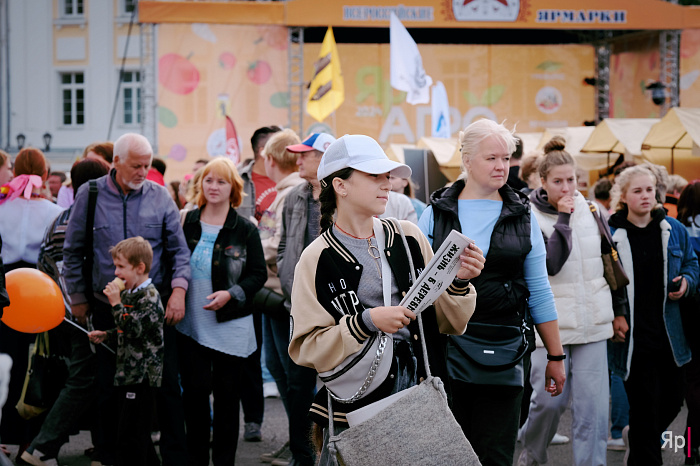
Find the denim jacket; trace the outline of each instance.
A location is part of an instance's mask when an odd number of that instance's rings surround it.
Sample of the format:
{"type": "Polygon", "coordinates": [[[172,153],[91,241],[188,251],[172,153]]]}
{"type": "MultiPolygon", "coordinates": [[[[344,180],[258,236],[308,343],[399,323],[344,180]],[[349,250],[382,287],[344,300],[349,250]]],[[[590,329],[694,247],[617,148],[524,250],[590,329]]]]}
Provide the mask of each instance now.
{"type": "MultiPolygon", "coordinates": [[[[660,224],[665,267],[664,274],[664,292],[665,300],[663,314],[666,330],[675,361],[678,367],[682,366],[691,360],[692,354],[683,330],[679,302],[668,299],[668,285],[672,279],[678,276],[682,276],[687,280],[688,289],[686,296],[693,294],[698,285],[699,269],[697,257],[691,245],[688,233],[685,227],[677,220],[667,216],[660,224]]],[[[626,228],[611,228],[614,242],[617,246],[620,259],[630,280],[627,290],[630,312],[630,329],[626,342],[613,344],[614,352],[611,362],[611,369],[626,380],[629,376],[629,372],[634,346],[634,270],[632,264],[632,254],[626,228]]]]}

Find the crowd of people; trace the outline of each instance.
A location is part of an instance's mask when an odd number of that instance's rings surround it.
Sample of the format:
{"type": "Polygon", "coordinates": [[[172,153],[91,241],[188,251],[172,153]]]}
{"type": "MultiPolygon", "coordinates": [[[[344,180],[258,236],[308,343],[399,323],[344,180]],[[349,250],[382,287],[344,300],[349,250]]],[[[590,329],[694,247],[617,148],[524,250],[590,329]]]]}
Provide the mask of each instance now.
{"type": "MultiPolygon", "coordinates": [[[[691,357],[699,347],[689,331],[699,322],[700,182],[669,175],[661,166],[625,164],[590,188],[588,200],[578,191],[577,166],[562,137],[554,137],[541,152],[525,152],[521,140],[503,125],[486,119],[474,122],[458,134],[464,173],[455,181],[431,194],[428,206],[415,198],[410,166],[388,159],[379,144],[368,136],[315,133],[302,140],[294,131],[274,126],[261,127],[250,137],[254,157],[237,165],[225,157],[201,158],[187,177],[166,184],[166,166],[143,136],[129,132],[115,141],[90,144],[68,173],[52,172],[41,150],[25,148],[13,158],[0,150],[0,310],[10,305],[3,274],[18,268],[38,268],[60,284],[68,319],[48,332],[53,351],[67,361],[68,377],[52,407],[33,419],[23,419],[17,411],[35,337],[0,323],[0,351],[13,359],[7,398],[0,419],[0,442],[19,445],[16,464],[57,465],[60,449],[78,427],[92,432],[92,465],[235,465],[240,430],[245,441],[261,441],[266,381],[275,384],[288,419],[288,441],[260,459],[277,466],[336,465],[339,460],[333,443],[353,426],[346,414],[375,406],[434,375],[442,379],[453,417],[482,465],[544,465],[564,410],[572,410],[572,465],[605,465],[607,449],[624,449],[628,465],[662,464],[660,436],[687,401],[689,427],[700,424],[700,361],[691,357]],[[455,277],[443,293],[419,316],[399,302],[453,229],[473,240],[459,254],[455,277]],[[389,369],[376,382],[374,368],[355,395],[343,399],[327,384],[348,372],[376,339],[390,346],[389,369]],[[497,369],[476,369],[470,344],[502,345],[514,331],[517,355],[497,369]],[[602,246],[611,243],[630,283],[612,286],[602,246]],[[522,454],[514,459],[516,441],[522,442],[522,454]],[[159,456],[152,440],[159,431],[159,456]]],[[[691,464],[700,464],[699,440],[688,438],[691,464]]]]}

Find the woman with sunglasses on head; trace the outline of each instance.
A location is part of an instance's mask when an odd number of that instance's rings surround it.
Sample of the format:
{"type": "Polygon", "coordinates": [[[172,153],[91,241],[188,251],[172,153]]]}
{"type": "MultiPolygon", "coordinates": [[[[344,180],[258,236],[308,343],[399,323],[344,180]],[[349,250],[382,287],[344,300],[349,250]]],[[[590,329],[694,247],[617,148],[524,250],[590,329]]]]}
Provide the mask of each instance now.
{"type": "MultiPolygon", "coordinates": [[[[314,368],[320,373],[332,370],[347,358],[364,348],[362,344],[380,331],[393,336],[393,362],[390,373],[375,391],[351,403],[332,402],[334,435],[349,427],[345,414],[417,384],[426,376],[419,327],[415,313],[398,304],[411,285],[409,263],[410,253],[417,276],[433,255],[429,243],[413,223],[374,220],[384,212],[391,188],[390,175],[408,177],[412,173],[408,166],[389,160],[379,145],[370,136],[346,135],[334,142],[325,152],[318,168],[318,177],[321,182],[321,235],[305,249],[296,268],[292,294],[292,333],[289,351],[291,358],[298,364],[314,368]],[[385,285],[390,279],[390,306],[386,306],[385,285]],[[381,266],[385,258],[388,266],[381,266]]],[[[433,374],[446,380],[445,350],[439,333],[463,334],[474,307],[476,293],[468,281],[479,275],[484,260],[480,250],[473,244],[460,254],[461,266],[454,281],[433,305],[421,313],[429,364],[433,374]]],[[[316,424],[316,441],[321,465],[336,464],[328,450],[328,393],[324,386],[317,395],[309,413],[316,424]],[[324,430],[325,438],[320,442],[320,429],[324,430]]]]}

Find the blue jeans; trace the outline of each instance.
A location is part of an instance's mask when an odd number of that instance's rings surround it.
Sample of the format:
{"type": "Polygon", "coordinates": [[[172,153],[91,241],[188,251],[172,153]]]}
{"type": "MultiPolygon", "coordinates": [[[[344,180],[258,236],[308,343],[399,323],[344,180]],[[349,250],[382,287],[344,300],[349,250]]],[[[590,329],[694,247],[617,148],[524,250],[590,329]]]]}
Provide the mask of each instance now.
{"type": "Polygon", "coordinates": [[[289,409],[287,399],[288,385],[287,387],[288,367],[290,359],[288,352],[289,340],[289,319],[279,319],[271,318],[267,315],[263,315],[263,344],[265,349],[266,363],[267,368],[277,384],[278,390],[286,411],[289,417],[289,409]]]}
{"type": "Polygon", "coordinates": [[[621,438],[623,428],[629,424],[629,405],[624,385],[623,379],[618,375],[611,373],[611,386],[610,390],[611,396],[611,428],[610,432],[613,439],[617,439],[621,438]]]}
{"type": "Polygon", "coordinates": [[[289,356],[288,351],[290,328],[289,319],[277,319],[264,315],[263,327],[264,331],[264,345],[267,365],[276,382],[288,416],[290,449],[296,463],[302,466],[310,466],[314,465],[313,450],[310,442],[311,422],[308,417],[308,412],[314,399],[316,380],[316,370],[296,365],[289,356]]]}

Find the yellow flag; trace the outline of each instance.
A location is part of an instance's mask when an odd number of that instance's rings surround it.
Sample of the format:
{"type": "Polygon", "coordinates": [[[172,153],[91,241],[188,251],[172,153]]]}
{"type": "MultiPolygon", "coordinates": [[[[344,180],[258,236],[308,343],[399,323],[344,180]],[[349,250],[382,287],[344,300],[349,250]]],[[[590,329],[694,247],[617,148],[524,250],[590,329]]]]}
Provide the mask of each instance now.
{"type": "Polygon", "coordinates": [[[320,122],[337,109],[344,101],[344,84],[336,44],[331,26],[329,27],[323,41],[318,60],[314,64],[314,73],[310,83],[306,112],[320,122]]]}

